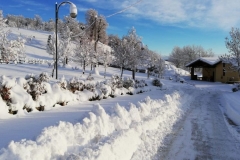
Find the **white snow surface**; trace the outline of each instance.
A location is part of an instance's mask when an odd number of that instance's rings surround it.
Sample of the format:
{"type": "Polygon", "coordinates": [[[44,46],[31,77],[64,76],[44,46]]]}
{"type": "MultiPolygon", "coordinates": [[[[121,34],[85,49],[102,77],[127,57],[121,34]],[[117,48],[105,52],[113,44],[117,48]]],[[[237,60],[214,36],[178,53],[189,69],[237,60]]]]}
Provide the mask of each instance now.
{"type": "MultiPolygon", "coordinates": [[[[165,85],[161,89],[150,85],[155,76],[148,79],[146,73],[137,73],[136,78],[145,80],[148,84],[148,88],[145,93],[130,95],[121,95],[125,90],[117,90],[114,98],[109,97],[99,101],[87,101],[93,93],[86,90],[75,94],[67,91],[63,91],[53,82],[57,82],[53,77],[47,87],[48,93],[41,97],[39,101],[33,101],[21,86],[25,83],[24,77],[30,73],[37,75],[43,72],[51,73],[51,68],[45,63],[42,64],[0,64],[0,73],[8,87],[12,87],[11,93],[15,106],[18,110],[18,114],[12,115],[8,113],[8,107],[0,95],[0,159],[33,160],[63,159],[86,160],[114,160],[183,159],[239,159],[240,139],[240,107],[239,92],[231,92],[233,85],[199,81],[190,81],[188,72],[177,68],[167,63],[164,78],[160,81],[165,85]],[[37,111],[34,106],[31,113],[21,109],[22,103],[37,106],[41,104],[46,106],[46,110],[42,112],[37,111]],[[56,105],[52,107],[57,101],[66,100],[70,102],[65,106],[56,105]],[[174,77],[177,73],[184,82],[184,84],[168,77],[174,77]]],[[[39,58],[43,60],[51,60],[51,56],[46,53],[45,48],[48,33],[25,30],[12,28],[12,34],[28,37],[34,36],[34,43],[28,43],[26,50],[28,58],[39,58]]],[[[88,67],[84,76],[81,70],[71,70],[78,64],[71,64],[65,68],[59,67],[59,77],[64,76],[66,80],[75,77],[84,81],[91,72],[94,79],[93,83],[104,80],[104,68],[100,66],[92,73],[88,67]]],[[[107,68],[107,75],[106,79],[110,79],[112,75],[121,73],[119,69],[113,68],[107,68]]],[[[124,77],[131,77],[131,72],[124,70],[124,77]]]]}

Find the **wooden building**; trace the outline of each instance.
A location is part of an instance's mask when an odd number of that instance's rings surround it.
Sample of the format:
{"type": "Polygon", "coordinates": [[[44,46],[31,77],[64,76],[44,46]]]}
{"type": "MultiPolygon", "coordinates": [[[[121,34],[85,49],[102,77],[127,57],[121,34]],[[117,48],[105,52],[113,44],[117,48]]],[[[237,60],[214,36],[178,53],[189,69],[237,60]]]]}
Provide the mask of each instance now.
{"type": "Polygon", "coordinates": [[[191,69],[191,80],[195,80],[199,79],[205,81],[219,82],[228,83],[240,82],[240,77],[238,72],[232,69],[231,65],[227,63],[223,63],[219,58],[215,57],[201,57],[187,64],[186,67],[192,68],[191,69]],[[196,68],[202,68],[202,77],[200,78],[195,75],[194,70],[196,68]]]}

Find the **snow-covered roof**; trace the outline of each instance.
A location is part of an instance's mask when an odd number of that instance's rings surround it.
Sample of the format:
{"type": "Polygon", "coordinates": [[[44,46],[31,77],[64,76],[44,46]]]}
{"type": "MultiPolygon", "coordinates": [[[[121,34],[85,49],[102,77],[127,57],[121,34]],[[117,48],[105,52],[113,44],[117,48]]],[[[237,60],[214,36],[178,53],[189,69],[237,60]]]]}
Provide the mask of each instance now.
{"type": "Polygon", "coordinates": [[[213,66],[218,63],[222,61],[217,57],[201,57],[197,59],[193,61],[192,61],[184,66],[188,67],[195,63],[196,62],[200,61],[210,65],[213,66]]]}

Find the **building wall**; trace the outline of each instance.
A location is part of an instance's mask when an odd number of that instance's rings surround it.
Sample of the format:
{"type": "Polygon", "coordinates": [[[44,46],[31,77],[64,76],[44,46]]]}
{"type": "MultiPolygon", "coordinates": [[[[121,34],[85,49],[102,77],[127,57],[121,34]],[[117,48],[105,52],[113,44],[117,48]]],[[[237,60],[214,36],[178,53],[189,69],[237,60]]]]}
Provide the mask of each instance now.
{"type": "Polygon", "coordinates": [[[214,69],[215,73],[215,81],[217,82],[221,82],[226,83],[230,81],[240,81],[240,77],[238,72],[233,70],[233,69],[230,68],[230,64],[225,64],[225,68],[223,63],[219,63],[214,69]],[[224,68],[225,70],[225,76],[224,73],[224,68]]]}
{"type": "Polygon", "coordinates": [[[240,81],[240,77],[238,72],[230,68],[230,64],[226,64],[220,63],[216,65],[215,68],[203,68],[202,72],[203,78],[201,79],[208,81],[222,82],[225,83],[233,81],[240,81]],[[225,72],[224,74],[224,70],[225,68],[225,72]]]}
{"type": "Polygon", "coordinates": [[[215,78],[215,76],[213,78],[213,73],[215,75],[215,68],[203,68],[202,71],[202,80],[207,81],[216,81],[215,78]]]}

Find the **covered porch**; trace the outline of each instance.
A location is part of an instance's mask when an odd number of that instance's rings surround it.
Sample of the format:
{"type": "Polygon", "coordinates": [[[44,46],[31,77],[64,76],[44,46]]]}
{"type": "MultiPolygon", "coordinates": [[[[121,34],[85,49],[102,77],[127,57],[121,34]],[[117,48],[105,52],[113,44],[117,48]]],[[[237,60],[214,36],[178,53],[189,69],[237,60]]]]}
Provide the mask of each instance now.
{"type": "Polygon", "coordinates": [[[212,57],[202,57],[189,63],[185,66],[191,68],[191,80],[199,80],[215,82],[216,80],[216,65],[221,62],[220,60],[212,57]],[[201,68],[202,70],[202,76],[200,77],[198,77],[195,73],[195,68],[201,68]]]}

